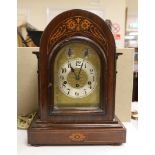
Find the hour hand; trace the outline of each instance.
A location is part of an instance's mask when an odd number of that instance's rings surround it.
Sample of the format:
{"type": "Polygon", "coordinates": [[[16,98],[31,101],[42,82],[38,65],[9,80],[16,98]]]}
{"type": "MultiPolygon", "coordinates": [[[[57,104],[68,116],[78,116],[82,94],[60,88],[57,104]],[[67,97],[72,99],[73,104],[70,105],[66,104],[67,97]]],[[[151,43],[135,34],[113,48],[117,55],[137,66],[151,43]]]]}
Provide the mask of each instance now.
{"type": "Polygon", "coordinates": [[[72,66],[70,66],[71,70],[71,72],[73,72],[75,76],[76,80],[77,79],[77,75],[76,75],[75,71],[72,66]]]}
{"type": "Polygon", "coordinates": [[[70,65],[71,71],[72,72],[74,72],[74,70],[70,65]]]}

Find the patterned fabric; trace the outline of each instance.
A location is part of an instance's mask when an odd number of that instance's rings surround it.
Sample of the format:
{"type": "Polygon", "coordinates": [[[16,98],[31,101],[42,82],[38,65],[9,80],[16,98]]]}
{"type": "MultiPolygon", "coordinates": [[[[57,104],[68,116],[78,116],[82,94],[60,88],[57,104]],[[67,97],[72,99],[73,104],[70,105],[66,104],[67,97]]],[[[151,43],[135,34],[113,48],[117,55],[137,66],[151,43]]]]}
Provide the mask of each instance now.
{"type": "Polygon", "coordinates": [[[32,113],[31,113],[25,116],[18,116],[17,119],[17,128],[20,129],[28,129],[32,121],[36,114],[36,112],[32,113]]]}
{"type": "Polygon", "coordinates": [[[28,30],[38,30],[34,28],[34,27],[27,23],[26,23],[24,24],[23,24],[17,27],[17,35],[18,47],[36,47],[35,43],[33,41],[29,35],[28,32],[28,30]],[[25,35],[27,36],[24,36],[25,35]]]}
{"type": "Polygon", "coordinates": [[[17,36],[18,42],[18,47],[36,47],[36,46],[32,40],[28,35],[26,39],[27,40],[23,40],[21,36],[19,35],[17,36]]]}

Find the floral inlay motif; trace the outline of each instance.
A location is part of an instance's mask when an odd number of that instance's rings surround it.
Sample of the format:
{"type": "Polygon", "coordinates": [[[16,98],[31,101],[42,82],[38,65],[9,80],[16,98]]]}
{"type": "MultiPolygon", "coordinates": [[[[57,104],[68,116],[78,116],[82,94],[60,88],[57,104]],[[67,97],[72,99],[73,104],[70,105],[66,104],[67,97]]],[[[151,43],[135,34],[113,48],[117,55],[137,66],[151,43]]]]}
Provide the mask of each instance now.
{"type": "Polygon", "coordinates": [[[79,133],[74,133],[70,135],[69,138],[73,141],[84,141],[86,138],[87,137],[83,134],[79,133]]]}

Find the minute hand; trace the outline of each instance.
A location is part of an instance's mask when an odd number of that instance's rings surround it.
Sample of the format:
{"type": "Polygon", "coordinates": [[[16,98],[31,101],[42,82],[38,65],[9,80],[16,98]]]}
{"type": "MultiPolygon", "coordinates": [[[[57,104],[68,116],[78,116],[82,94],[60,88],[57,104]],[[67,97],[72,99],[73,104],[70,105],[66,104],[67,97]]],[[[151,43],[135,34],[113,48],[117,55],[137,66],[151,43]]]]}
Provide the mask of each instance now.
{"type": "Polygon", "coordinates": [[[80,80],[80,76],[79,76],[81,72],[81,68],[82,69],[85,58],[84,58],[79,71],[77,76],[77,80],[80,80]]]}
{"type": "Polygon", "coordinates": [[[85,58],[88,56],[88,49],[86,49],[85,53],[84,51],[84,55],[83,62],[82,63],[78,74],[77,79],[78,81],[80,78],[80,76],[79,76],[81,72],[81,68],[82,69],[85,58]]]}

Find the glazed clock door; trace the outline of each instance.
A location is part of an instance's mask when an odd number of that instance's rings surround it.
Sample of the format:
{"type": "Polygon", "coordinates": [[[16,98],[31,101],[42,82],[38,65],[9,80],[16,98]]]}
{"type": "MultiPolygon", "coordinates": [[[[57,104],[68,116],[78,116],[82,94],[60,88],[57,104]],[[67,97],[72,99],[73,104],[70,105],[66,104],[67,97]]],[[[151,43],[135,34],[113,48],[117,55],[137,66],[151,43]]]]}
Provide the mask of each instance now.
{"type": "Polygon", "coordinates": [[[54,89],[54,108],[72,108],[70,109],[77,108],[87,109],[90,108],[98,108],[100,100],[100,60],[98,55],[94,48],[93,48],[87,43],[80,41],[70,41],[70,42],[64,45],[58,52],[54,65],[54,84],[55,82],[54,89]]]}
{"type": "Polygon", "coordinates": [[[69,110],[75,113],[90,111],[98,112],[104,114],[105,110],[106,100],[106,88],[105,90],[106,82],[106,61],[104,58],[103,52],[100,47],[91,40],[87,38],[83,37],[73,37],[63,41],[57,45],[55,47],[52,53],[57,53],[49,60],[50,64],[49,71],[50,72],[49,83],[54,83],[53,87],[49,89],[49,104],[51,107],[50,113],[52,114],[54,111],[58,111],[65,112],[65,110],[69,110]]]}

